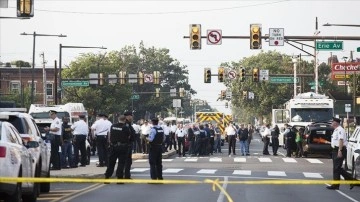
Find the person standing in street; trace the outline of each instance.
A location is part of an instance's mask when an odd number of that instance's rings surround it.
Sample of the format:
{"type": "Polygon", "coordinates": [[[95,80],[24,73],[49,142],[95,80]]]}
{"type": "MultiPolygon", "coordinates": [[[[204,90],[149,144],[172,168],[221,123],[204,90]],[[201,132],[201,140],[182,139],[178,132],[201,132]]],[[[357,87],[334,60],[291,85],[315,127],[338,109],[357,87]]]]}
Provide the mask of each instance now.
{"type": "Polygon", "coordinates": [[[263,155],[270,155],[269,151],[268,150],[268,145],[269,147],[271,133],[270,126],[269,124],[266,124],[264,132],[262,133],[263,145],[264,143],[263,148],[263,155]]]}
{"type": "Polygon", "coordinates": [[[297,158],[301,157],[302,158],[304,154],[303,149],[303,145],[302,147],[303,142],[304,128],[300,128],[296,134],[295,141],[297,146],[296,153],[295,157],[297,158]]]}
{"type": "Polygon", "coordinates": [[[238,132],[238,136],[240,144],[240,148],[241,154],[242,156],[249,155],[251,154],[247,153],[248,152],[246,148],[247,148],[247,144],[248,134],[249,134],[248,129],[244,127],[244,124],[241,124],[239,129],[238,132]]]}
{"type": "Polygon", "coordinates": [[[93,135],[96,141],[97,151],[98,149],[99,165],[98,163],[97,167],[103,167],[107,166],[108,161],[107,146],[107,136],[109,131],[109,127],[106,121],[105,120],[105,114],[99,114],[99,118],[91,127],[93,135]]]}
{"type": "Polygon", "coordinates": [[[133,119],[133,115],[131,111],[126,111],[124,114],[126,120],[125,121],[125,126],[128,127],[127,133],[128,132],[130,137],[129,140],[130,144],[129,142],[127,157],[125,163],[125,168],[124,179],[131,179],[131,175],[130,171],[132,163],[132,146],[134,139],[135,135],[135,131],[133,127],[132,126],[133,119]]]}
{"type": "Polygon", "coordinates": [[[231,156],[231,150],[234,156],[235,155],[236,155],[235,151],[236,139],[236,129],[231,122],[226,128],[225,131],[228,138],[229,145],[228,152],[230,158],[231,156]]]}
{"type": "Polygon", "coordinates": [[[221,150],[221,132],[220,128],[216,125],[214,127],[215,138],[214,136],[214,149],[215,153],[222,153],[221,150]]]}
{"type": "Polygon", "coordinates": [[[147,120],[145,120],[141,127],[141,141],[143,154],[148,154],[149,152],[149,147],[147,139],[149,135],[151,127],[149,126],[151,125],[149,125],[147,120]]]}
{"type": "Polygon", "coordinates": [[[150,175],[150,176],[152,180],[163,180],[162,169],[162,144],[165,138],[164,132],[162,128],[158,125],[159,119],[157,118],[153,118],[152,121],[153,126],[150,132],[148,139],[150,147],[149,152],[150,175]]]}
{"type": "Polygon", "coordinates": [[[276,124],[275,127],[271,130],[271,134],[272,146],[273,155],[275,156],[279,155],[277,153],[279,145],[279,138],[280,130],[278,126],[276,124]]]}
{"type": "Polygon", "coordinates": [[[61,170],[61,165],[60,154],[61,146],[63,142],[62,134],[62,126],[61,121],[57,116],[57,111],[53,110],[50,110],[49,113],[50,118],[54,120],[52,122],[50,126],[50,127],[43,128],[47,133],[48,131],[51,138],[51,156],[50,160],[52,165],[52,170],[61,170]]]}
{"type": "Polygon", "coordinates": [[[62,120],[62,129],[63,143],[61,148],[62,153],[61,158],[62,165],[60,166],[63,168],[68,168],[73,167],[73,163],[72,147],[72,143],[73,135],[71,130],[71,126],[67,123],[69,123],[69,117],[63,117],[62,120]]]}
{"type": "MultiPolygon", "coordinates": [[[[347,148],[346,150],[347,143],[347,139],[346,134],[344,129],[340,124],[341,120],[337,118],[333,118],[332,125],[334,129],[333,133],[331,137],[331,147],[333,148],[332,152],[333,168],[333,180],[338,181],[340,181],[340,174],[346,180],[352,180],[352,178],[342,167],[344,158],[346,157],[347,153],[347,148]]],[[[325,188],[332,190],[338,190],[340,185],[341,184],[337,184],[333,184],[328,186],[325,188]]],[[[350,189],[351,189],[355,186],[352,184],[350,184],[350,189]]],[[[328,143],[330,142],[325,142],[328,143]]]]}
{"type": "Polygon", "coordinates": [[[163,128],[165,137],[165,139],[163,143],[163,153],[168,152],[169,141],[170,139],[169,140],[170,134],[170,128],[169,128],[167,123],[163,121],[159,121],[162,123],[158,124],[163,128]]]}
{"type": "Polygon", "coordinates": [[[140,153],[142,152],[141,143],[140,135],[141,129],[140,125],[135,123],[135,121],[132,125],[133,129],[134,127],[135,134],[133,146],[133,153],[140,153]]]}
{"type": "Polygon", "coordinates": [[[193,129],[195,126],[195,124],[191,124],[193,125],[190,125],[187,131],[187,136],[189,143],[189,148],[188,153],[189,155],[193,155],[194,154],[195,146],[195,138],[194,129],[193,129]]]}
{"type": "Polygon", "coordinates": [[[179,124],[179,128],[176,130],[175,135],[176,140],[177,138],[178,146],[178,155],[179,157],[184,156],[185,156],[185,139],[186,131],[183,127],[183,124],[179,124]]]}
{"type": "MultiPolygon", "coordinates": [[[[128,157],[129,147],[130,142],[131,134],[130,128],[126,126],[126,119],[124,115],[119,116],[119,122],[112,125],[110,129],[109,139],[110,145],[109,165],[108,166],[105,173],[105,179],[109,179],[113,174],[116,162],[118,159],[118,165],[116,173],[117,178],[119,179],[123,179],[124,177],[124,171],[126,162],[128,157]]],[[[122,183],[117,183],[120,184],[122,183]]]]}
{"type": "Polygon", "coordinates": [[[254,131],[254,127],[249,123],[247,128],[248,128],[249,135],[247,141],[247,146],[246,153],[249,154],[250,154],[250,151],[249,150],[251,141],[253,138],[254,131]]]}
{"type": "Polygon", "coordinates": [[[79,162],[79,150],[81,154],[80,166],[85,168],[87,160],[86,147],[86,141],[89,130],[87,123],[85,121],[85,115],[79,115],[79,121],[76,121],[71,127],[72,131],[73,129],[74,137],[74,143],[73,141],[74,149],[74,154],[75,158],[74,163],[74,167],[77,167],[79,162]]]}
{"type": "Polygon", "coordinates": [[[178,153],[177,146],[176,142],[175,133],[177,129],[176,121],[173,121],[171,126],[170,127],[170,149],[171,151],[173,145],[175,147],[173,148],[177,151],[175,152],[178,153]]]}

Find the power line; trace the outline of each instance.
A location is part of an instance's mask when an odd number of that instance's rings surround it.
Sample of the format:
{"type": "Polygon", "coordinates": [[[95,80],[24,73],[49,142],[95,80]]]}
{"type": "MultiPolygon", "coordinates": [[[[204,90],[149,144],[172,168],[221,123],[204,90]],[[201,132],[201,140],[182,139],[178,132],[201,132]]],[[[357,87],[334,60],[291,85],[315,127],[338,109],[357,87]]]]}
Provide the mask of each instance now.
{"type": "MultiPolygon", "coordinates": [[[[156,15],[177,14],[195,13],[204,12],[209,12],[218,11],[231,10],[245,8],[254,7],[259,6],[276,4],[286,2],[292,0],[280,0],[278,1],[270,2],[254,4],[250,5],[237,6],[224,8],[207,9],[199,10],[178,11],[155,12],[131,12],[127,13],[121,12],[112,12],[108,13],[100,12],[91,12],[71,11],[53,10],[45,9],[36,9],[34,10],[42,12],[63,13],[74,14],[95,15],[156,15]]],[[[16,8],[14,7],[9,7],[12,8],[16,8]]]]}

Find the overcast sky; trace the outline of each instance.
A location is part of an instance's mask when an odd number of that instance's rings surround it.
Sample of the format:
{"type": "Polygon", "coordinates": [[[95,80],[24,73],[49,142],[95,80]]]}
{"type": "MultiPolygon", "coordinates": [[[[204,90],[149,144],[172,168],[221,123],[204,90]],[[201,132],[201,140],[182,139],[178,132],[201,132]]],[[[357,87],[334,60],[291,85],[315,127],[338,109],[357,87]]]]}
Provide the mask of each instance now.
{"type": "MultiPolygon", "coordinates": [[[[244,0],[232,1],[123,1],[119,0],[107,1],[94,0],[90,1],[80,0],[65,0],[61,1],[45,0],[35,0],[35,16],[29,20],[9,20],[0,19],[0,61],[5,62],[16,60],[32,61],[32,36],[20,36],[22,32],[31,33],[35,31],[40,34],[66,34],[68,38],[46,37],[36,37],[36,67],[41,65],[40,53],[44,52],[49,66],[53,66],[54,60],[58,60],[59,50],[59,44],[75,46],[103,46],[109,48],[105,51],[118,50],[126,45],[137,45],[143,40],[147,47],[168,48],[172,57],[180,61],[181,65],[187,65],[190,73],[190,85],[199,93],[194,97],[207,100],[214,107],[229,114],[231,109],[225,109],[225,102],[216,102],[219,92],[226,87],[216,82],[217,78],[213,77],[213,82],[209,84],[203,84],[203,68],[210,67],[215,74],[220,62],[237,61],[242,58],[257,54],[260,50],[249,50],[249,40],[241,39],[224,39],[221,45],[207,45],[204,38],[202,42],[202,49],[199,51],[189,50],[189,39],[183,39],[189,32],[189,24],[201,24],[204,37],[207,29],[221,29],[224,36],[231,35],[248,36],[250,23],[258,23],[262,24],[263,35],[268,33],[269,28],[285,28],[285,35],[299,35],[310,36],[314,34],[315,28],[315,17],[318,17],[320,34],[324,36],[360,36],[360,27],[325,27],[321,25],[326,23],[341,24],[360,24],[360,1],[355,0],[351,1],[290,1],[283,0],[265,1],[248,1],[244,0]]],[[[80,54],[90,51],[96,53],[100,50],[78,49],[63,49],[63,64],[67,65],[80,54]]],[[[301,53],[300,51],[286,44],[282,47],[269,47],[267,42],[263,41],[263,51],[274,50],[291,55],[301,53]]],[[[332,52],[340,57],[349,56],[351,50],[356,50],[360,45],[360,41],[344,41],[344,50],[332,52]]],[[[15,16],[16,0],[9,0],[9,8],[0,8],[0,16],[15,16]]],[[[318,53],[320,63],[326,61],[331,52],[322,51],[318,53]]],[[[359,53],[355,52],[355,57],[360,57],[359,53]]]]}

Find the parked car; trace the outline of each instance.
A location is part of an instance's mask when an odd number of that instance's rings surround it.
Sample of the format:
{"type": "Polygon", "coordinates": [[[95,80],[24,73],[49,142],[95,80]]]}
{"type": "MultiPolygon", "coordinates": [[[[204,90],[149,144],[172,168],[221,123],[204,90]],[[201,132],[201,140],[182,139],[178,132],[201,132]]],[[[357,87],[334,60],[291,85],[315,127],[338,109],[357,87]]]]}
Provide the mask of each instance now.
{"type": "MultiPolygon", "coordinates": [[[[20,135],[15,127],[11,123],[3,121],[0,121],[0,177],[11,177],[15,178],[22,177],[29,177],[27,178],[35,177],[34,167],[35,161],[29,149],[35,149],[39,147],[38,141],[31,141],[27,142],[27,147],[24,145],[20,135]]],[[[0,199],[4,200],[7,202],[21,202],[21,198],[23,202],[35,202],[37,198],[38,194],[36,183],[32,182],[0,182],[0,199]]],[[[7,115],[0,115],[0,119],[8,119],[7,115]]]]}
{"type": "Polygon", "coordinates": [[[331,141],[331,137],[334,130],[330,122],[316,122],[318,123],[313,123],[305,127],[304,136],[304,144],[303,142],[304,156],[307,157],[309,153],[310,154],[323,154],[327,155],[331,157],[332,148],[330,143],[331,141]]]}
{"type": "Polygon", "coordinates": [[[359,179],[359,176],[358,176],[360,173],[356,171],[360,169],[359,165],[360,166],[358,163],[357,165],[357,161],[360,161],[360,153],[359,155],[360,149],[360,126],[357,126],[353,133],[350,136],[348,141],[347,150],[346,164],[347,168],[351,170],[352,175],[354,178],[355,179],[359,179]]]}
{"type": "MultiPolygon", "coordinates": [[[[12,108],[6,109],[2,108],[4,109],[0,109],[0,114],[4,115],[8,115],[8,119],[4,121],[10,122],[19,132],[21,137],[24,142],[35,141],[39,143],[40,147],[38,148],[31,148],[29,149],[35,159],[34,170],[35,168],[35,177],[45,177],[50,178],[50,165],[51,145],[46,143],[42,138],[39,130],[33,118],[29,114],[25,113],[26,109],[18,108],[12,108]]],[[[45,183],[40,183],[39,188],[41,192],[50,192],[50,182],[45,183]]]]}

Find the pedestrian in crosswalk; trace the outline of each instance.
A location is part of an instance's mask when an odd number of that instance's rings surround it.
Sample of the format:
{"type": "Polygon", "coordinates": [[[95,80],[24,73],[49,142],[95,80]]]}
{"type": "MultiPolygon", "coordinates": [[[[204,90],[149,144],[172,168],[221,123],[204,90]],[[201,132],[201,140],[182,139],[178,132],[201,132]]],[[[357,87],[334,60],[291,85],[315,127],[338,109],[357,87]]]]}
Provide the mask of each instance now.
{"type": "Polygon", "coordinates": [[[178,146],[178,155],[179,157],[184,156],[185,156],[185,141],[186,131],[183,127],[183,124],[179,124],[179,128],[176,130],[175,135],[176,140],[177,138],[178,146]]]}
{"type": "Polygon", "coordinates": [[[214,125],[214,134],[215,132],[214,141],[214,149],[215,153],[222,153],[221,150],[221,132],[220,128],[216,125],[214,125]]]}
{"type": "Polygon", "coordinates": [[[235,126],[231,123],[226,127],[225,132],[228,138],[229,145],[228,150],[229,157],[231,157],[231,150],[234,156],[235,155],[236,155],[235,149],[236,143],[236,130],[235,126]]]}
{"type": "Polygon", "coordinates": [[[247,134],[249,134],[248,129],[244,127],[244,124],[241,124],[237,134],[238,134],[238,138],[240,143],[240,148],[241,154],[243,157],[246,153],[246,155],[250,155],[247,150],[247,140],[249,135],[247,134]]]}
{"type": "Polygon", "coordinates": [[[264,132],[262,134],[262,138],[264,146],[263,147],[263,155],[270,155],[269,150],[268,152],[268,147],[270,142],[271,132],[270,128],[270,124],[266,124],[264,132]]]}
{"type": "Polygon", "coordinates": [[[130,143],[128,147],[127,160],[126,158],[125,167],[124,178],[127,179],[131,179],[131,175],[130,171],[132,163],[132,143],[134,142],[135,132],[134,128],[132,127],[133,117],[132,111],[126,111],[125,110],[124,115],[126,119],[125,122],[125,126],[128,127],[128,130],[130,134],[129,137],[130,135],[129,141],[130,143]]]}

